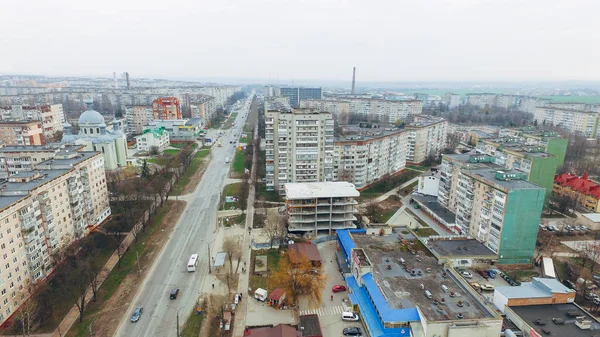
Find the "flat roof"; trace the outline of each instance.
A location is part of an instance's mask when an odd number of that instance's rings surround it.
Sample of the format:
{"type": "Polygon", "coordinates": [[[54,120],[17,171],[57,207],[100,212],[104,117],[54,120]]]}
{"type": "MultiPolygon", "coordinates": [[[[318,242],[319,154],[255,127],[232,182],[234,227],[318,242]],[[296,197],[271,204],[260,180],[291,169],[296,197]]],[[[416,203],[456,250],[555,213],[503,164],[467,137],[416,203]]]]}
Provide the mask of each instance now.
{"type": "Polygon", "coordinates": [[[299,326],[302,328],[302,337],[311,337],[322,336],[322,332],[320,326],[320,322],[317,314],[310,315],[303,315],[299,316],[300,322],[299,326]]]}
{"type": "MultiPolygon", "coordinates": [[[[466,174],[476,179],[480,178],[509,189],[545,189],[545,188],[534,184],[526,180],[519,179],[517,180],[502,180],[496,179],[496,174],[498,170],[485,168],[487,169],[466,170],[466,174]]],[[[512,171],[506,170],[500,170],[506,173],[510,173],[512,171]]],[[[517,171],[521,174],[523,172],[517,171]]]]}
{"type": "Polygon", "coordinates": [[[493,259],[497,258],[497,255],[482,243],[475,239],[459,238],[454,238],[451,240],[428,240],[427,245],[429,248],[433,250],[441,256],[446,257],[474,257],[486,259],[493,259]]]}
{"type": "Polygon", "coordinates": [[[47,160],[40,163],[35,167],[43,169],[45,173],[47,169],[62,169],[66,167],[70,167],[77,164],[82,162],[99,154],[101,152],[91,151],[78,151],[70,154],[69,156],[60,157],[47,160]]]}
{"type": "MultiPolygon", "coordinates": [[[[446,222],[446,224],[456,224],[456,214],[446,208],[439,203],[436,196],[423,195],[419,194],[411,194],[411,198],[415,199],[418,201],[446,222]]],[[[442,232],[438,234],[443,234],[442,232]]]]}
{"type": "Polygon", "coordinates": [[[579,307],[572,303],[565,303],[567,304],[516,306],[510,306],[510,308],[516,314],[532,328],[535,329],[540,336],[547,336],[541,330],[542,327],[533,323],[537,319],[547,320],[543,328],[551,332],[551,336],[572,337],[593,337],[599,335],[600,323],[590,315],[579,307]],[[583,330],[575,325],[575,318],[571,318],[567,316],[567,312],[577,312],[586,319],[592,321],[592,328],[588,330],[583,330]],[[556,324],[552,322],[552,318],[561,318],[565,319],[565,324],[556,324]]]}
{"type": "MultiPolygon", "coordinates": [[[[362,276],[365,283],[372,282],[373,288],[382,291],[385,303],[376,303],[381,314],[382,306],[386,306],[391,310],[408,309],[418,307],[428,321],[439,321],[458,320],[455,315],[462,313],[465,320],[472,319],[494,318],[492,314],[482,306],[476,298],[471,295],[464,285],[450,276],[443,278],[441,273],[445,270],[432,255],[429,251],[418,250],[416,255],[400,249],[401,243],[397,236],[391,235],[381,237],[366,235],[352,235],[354,241],[358,247],[364,250],[372,265],[372,280],[368,277],[362,276]],[[432,304],[434,300],[427,298],[424,290],[429,290],[435,299],[445,298],[446,302],[441,312],[432,304]],[[401,262],[401,258],[405,260],[407,266],[422,273],[414,276],[405,271],[401,262]],[[442,290],[441,285],[445,285],[453,292],[461,295],[453,298],[442,290]],[[456,306],[459,300],[469,303],[463,307],[456,306]]],[[[392,316],[391,312],[387,315],[392,316]]]]}
{"type": "Polygon", "coordinates": [[[8,146],[0,147],[0,153],[5,152],[19,152],[17,153],[26,152],[55,152],[58,150],[62,151],[69,150],[76,151],[84,146],[78,145],[63,145],[62,146],[52,145],[39,145],[17,146],[8,146]]]}
{"type": "Polygon", "coordinates": [[[286,194],[286,199],[292,200],[297,199],[346,197],[358,197],[360,194],[355,187],[355,185],[348,182],[318,182],[314,183],[288,183],[284,185],[284,187],[286,194]]]}
{"type": "Polygon", "coordinates": [[[53,170],[38,170],[26,173],[28,177],[37,172],[41,174],[39,178],[26,182],[5,182],[0,185],[0,210],[28,196],[30,191],[70,171],[69,169],[57,169],[53,170]]]}
{"type": "Polygon", "coordinates": [[[588,213],[586,214],[582,214],[584,217],[596,223],[596,222],[600,222],[600,213],[588,213]]]}

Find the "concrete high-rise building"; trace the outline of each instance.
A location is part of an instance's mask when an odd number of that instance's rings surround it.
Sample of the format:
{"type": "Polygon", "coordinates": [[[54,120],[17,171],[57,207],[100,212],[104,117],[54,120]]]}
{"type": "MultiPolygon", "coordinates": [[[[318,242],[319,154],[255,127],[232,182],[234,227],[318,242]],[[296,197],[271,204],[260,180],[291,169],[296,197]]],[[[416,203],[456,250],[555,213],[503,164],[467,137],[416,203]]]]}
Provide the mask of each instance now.
{"type": "Polygon", "coordinates": [[[424,115],[419,115],[414,122],[407,124],[405,129],[408,131],[408,143],[406,161],[412,164],[421,164],[430,154],[437,155],[445,148],[447,135],[448,122],[442,118],[438,118],[424,115]]]}
{"type": "Polygon", "coordinates": [[[140,134],[154,118],[153,111],[151,106],[126,106],[126,117],[128,129],[127,132],[130,134],[140,134]]]}
{"type": "Polygon", "coordinates": [[[216,113],[216,105],[215,98],[207,95],[203,95],[192,99],[190,104],[191,108],[191,118],[199,118],[203,119],[205,124],[210,123],[211,119],[213,119],[216,113]]]}
{"type": "Polygon", "coordinates": [[[507,170],[502,166],[494,164],[494,157],[485,154],[475,155],[463,154],[465,155],[444,155],[440,169],[440,185],[437,201],[456,215],[454,231],[458,234],[469,235],[476,238],[498,255],[500,263],[509,264],[530,263],[533,256],[545,195],[545,188],[527,181],[527,174],[517,170],[507,170]]]}
{"type": "Polygon", "coordinates": [[[50,105],[37,105],[33,106],[25,105],[15,105],[4,107],[0,107],[0,119],[4,121],[38,121],[42,122],[43,134],[48,141],[54,139],[56,132],[63,131],[63,124],[65,120],[62,104],[52,104],[50,105]]]}
{"type": "Polygon", "coordinates": [[[378,118],[382,122],[396,123],[398,120],[405,122],[411,119],[416,115],[422,114],[424,103],[422,100],[388,100],[364,98],[345,98],[344,100],[349,101],[349,110],[350,114],[365,115],[378,118]]]}
{"type": "Polygon", "coordinates": [[[339,122],[347,123],[347,118],[350,112],[350,101],[340,100],[327,99],[319,100],[308,99],[300,101],[300,108],[308,108],[315,109],[321,111],[331,112],[339,122]]]}
{"type": "Polygon", "coordinates": [[[178,120],[182,119],[182,116],[180,108],[180,102],[178,98],[174,97],[162,97],[153,101],[152,104],[153,119],[158,120],[178,120]]]}
{"type": "Polygon", "coordinates": [[[310,99],[322,99],[323,95],[322,88],[315,88],[293,87],[280,87],[279,90],[281,96],[285,96],[290,98],[290,105],[294,108],[299,108],[301,100],[310,99]]]}
{"type": "Polygon", "coordinates": [[[449,109],[453,109],[458,107],[460,104],[461,99],[460,95],[451,93],[447,93],[444,97],[444,102],[449,109]]]}
{"type": "Polygon", "coordinates": [[[559,127],[571,132],[591,138],[596,138],[599,136],[598,129],[599,113],[594,111],[574,110],[562,108],[556,108],[544,106],[535,109],[534,120],[538,125],[551,125],[559,127]]]}
{"type": "Polygon", "coordinates": [[[102,154],[97,152],[69,152],[63,151],[47,161],[37,164],[36,170],[15,174],[0,186],[0,230],[3,234],[0,240],[4,261],[0,269],[0,290],[5,297],[0,314],[0,323],[8,320],[22,303],[24,299],[17,295],[29,285],[45,279],[52,273],[55,254],[68,245],[86,235],[111,215],[102,154]]]}
{"type": "Polygon", "coordinates": [[[46,142],[43,132],[42,121],[0,121],[0,142],[6,145],[44,145],[46,142]]]}
{"type": "Polygon", "coordinates": [[[331,181],[333,177],[334,125],[331,113],[317,111],[309,109],[303,109],[291,110],[283,104],[276,102],[265,101],[266,172],[266,185],[268,190],[276,190],[283,194],[285,184],[292,182],[314,182],[331,181]]]}
{"type": "Polygon", "coordinates": [[[84,146],[82,145],[65,146],[57,143],[40,146],[31,145],[25,146],[0,146],[0,179],[6,179],[10,176],[18,173],[27,172],[34,170],[38,164],[66,153],[83,150],[84,146]]]}

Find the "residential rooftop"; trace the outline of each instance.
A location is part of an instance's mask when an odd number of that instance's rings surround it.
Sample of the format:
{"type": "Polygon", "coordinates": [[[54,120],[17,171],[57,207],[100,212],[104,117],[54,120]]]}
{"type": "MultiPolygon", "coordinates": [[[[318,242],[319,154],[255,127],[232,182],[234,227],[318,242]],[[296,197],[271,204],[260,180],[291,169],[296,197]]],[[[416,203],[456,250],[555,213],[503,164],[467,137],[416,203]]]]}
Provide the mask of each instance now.
{"type": "Polygon", "coordinates": [[[473,257],[486,259],[497,259],[497,255],[482,243],[474,239],[462,238],[454,238],[451,240],[446,239],[434,240],[429,239],[427,242],[427,247],[436,252],[439,256],[446,257],[473,257]]]}
{"type": "Polygon", "coordinates": [[[71,145],[59,144],[61,145],[53,144],[47,144],[45,145],[39,145],[17,146],[0,146],[0,153],[6,153],[19,152],[17,153],[26,152],[62,152],[69,151],[74,152],[84,147],[85,146],[79,145],[71,145]]]}
{"type": "Polygon", "coordinates": [[[522,298],[542,298],[551,297],[553,293],[559,293],[564,294],[573,293],[576,291],[565,286],[555,279],[545,278],[533,278],[532,282],[525,282],[520,285],[515,287],[511,286],[498,287],[497,291],[509,299],[522,298]]]}
{"type": "Polygon", "coordinates": [[[545,189],[545,188],[532,183],[526,180],[523,172],[512,170],[499,170],[484,168],[485,169],[468,170],[464,172],[464,174],[478,180],[483,181],[491,185],[497,185],[509,190],[513,190],[517,189],[521,190],[528,189],[545,189]],[[499,179],[500,174],[509,177],[506,179],[499,179]]]}
{"type": "Polygon", "coordinates": [[[99,154],[101,152],[89,151],[79,151],[77,152],[69,152],[59,153],[52,159],[47,160],[36,165],[36,168],[43,170],[64,169],[71,169],[75,165],[80,163],[99,154]]]}
{"type": "Polygon", "coordinates": [[[542,327],[550,332],[549,336],[572,337],[597,337],[600,333],[600,322],[579,307],[572,303],[564,304],[535,305],[523,306],[512,306],[509,308],[532,328],[541,336],[545,336],[549,335],[542,332],[542,327]],[[577,312],[579,316],[583,316],[585,320],[591,323],[591,329],[582,329],[575,325],[576,318],[572,318],[567,315],[568,312],[577,312]],[[565,324],[556,324],[552,322],[552,318],[561,318],[565,320],[565,324]],[[543,326],[537,325],[533,322],[538,319],[545,320],[546,324],[543,326]]]}
{"type": "Polygon", "coordinates": [[[345,136],[335,138],[335,142],[347,142],[366,141],[383,138],[394,135],[400,134],[405,131],[404,129],[388,128],[363,128],[356,126],[345,126],[344,129],[348,132],[352,132],[353,134],[345,136]]]}
{"type": "Polygon", "coordinates": [[[302,199],[325,198],[350,197],[357,197],[361,195],[356,188],[355,185],[348,182],[317,182],[313,183],[288,183],[284,185],[287,200],[302,199]]]}
{"type": "Polygon", "coordinates": [[[58,169],[54,170],[39,170],[21,173],[10,176],[8,181],[6,180],[0,184],[0,210],[28,196],[30,191],[44,184],[49,182],[70,171],[69,169],[58,169]]]}
{"type": "MultiPolygon", "coordinates": [[[[410,197],[416,200],[420,203],[425,206],[431,211],[446,222],[446,224],[455,224],[456,220],[456,214],[446,208],[439,203],[436,196],[431,196],[419,194],[412,194],[410,197]]],[[[438,234],[443,234],[442,232],[438,234]]]]}
{"type": "Polygon", "coordinates": [[[270,112],[270,111],[283,112],[290,112],[293,110],[292,109],[289,105],[284,103],[280,101],[272,100],[265,100],[265,111],[270,112]]]}
{"type": "Polygon", "coordinates": [[[555,110],[580,113],[593,114],[598,114],[598,112],[585,110],[570,109],[566,108],[550,107],[545,106],[543,107],[538,107],[535,109],[540,109],[555,110]]]}
{"type": "Polygon", "coordinates": [[[400,240],[394,235],[385,236],[353,235],[352,237],[357,247],[362,248],[369,259],[373,268],[372,279],[381,291],[390,310],[401,309],[418,308],[429,322],[454,320],[458,321],[457,314],[461,313],[465,320],[474,320],[495,317],[491,309],[486,309],[467,289],[467,285],[463,284],[448,273],[443,278],[444,269],[432,255],[429,251],[417,250],[415,255],[408,251],[402,251],[400,240]],[[408,267],[415,271],[415,276],[404,269],[400,259],[403,259],[408,267]],[[452,298],[441,287],[444,284],[450,291],[460,295],[452,298]],[[433,300],[441,301],[443,297],[445,303],[442,307],[438,307],[433,304],[433,300]],[[425,293],[426,289],[433,295],[433,299],[428,298],[425,293]],[[459,300],[464,304],[463,308],[457,305],[459,300]]]}

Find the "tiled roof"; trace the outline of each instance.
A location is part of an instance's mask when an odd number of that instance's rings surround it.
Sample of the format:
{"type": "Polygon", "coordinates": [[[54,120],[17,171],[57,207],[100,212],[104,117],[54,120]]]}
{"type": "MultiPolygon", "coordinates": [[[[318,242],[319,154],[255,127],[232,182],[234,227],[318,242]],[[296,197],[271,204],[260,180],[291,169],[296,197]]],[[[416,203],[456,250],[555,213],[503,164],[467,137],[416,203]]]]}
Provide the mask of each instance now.
{"type": "Polygon", "coordinates": [[[589,195],[594,197],[600,199],[600,185],[588,180],[587,172],[581,177],[568,173],[563,173],[563,174],[555,176],[554,183],[558,184],[558,185],[570,187],[572,189],[585,195],[589,195]]]}

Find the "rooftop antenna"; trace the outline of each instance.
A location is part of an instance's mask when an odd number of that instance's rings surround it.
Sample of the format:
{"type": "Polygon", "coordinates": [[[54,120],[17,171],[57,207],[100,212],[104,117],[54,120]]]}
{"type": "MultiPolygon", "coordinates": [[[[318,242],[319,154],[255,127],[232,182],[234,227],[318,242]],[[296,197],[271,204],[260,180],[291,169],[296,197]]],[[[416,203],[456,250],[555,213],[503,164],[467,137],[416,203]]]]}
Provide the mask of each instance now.
{"type": "Polygon", "coordinates": [[[355,94],[355,79],[356,71],[356,67],[353,67],[353,72],[352,83],[351,94],[355,94]]]}

